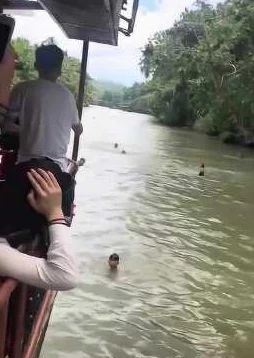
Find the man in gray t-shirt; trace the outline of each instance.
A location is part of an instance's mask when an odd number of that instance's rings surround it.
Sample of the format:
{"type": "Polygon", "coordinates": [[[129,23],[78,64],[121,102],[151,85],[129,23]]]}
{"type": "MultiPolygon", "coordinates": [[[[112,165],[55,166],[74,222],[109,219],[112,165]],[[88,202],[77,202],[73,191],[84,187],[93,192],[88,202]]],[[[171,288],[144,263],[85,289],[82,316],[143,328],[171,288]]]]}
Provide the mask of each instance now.
{"type": "Polygon", "coordinates": [[[67,162],[66,155],[69,142],[71,129],[79,136],[82,132],[82,126],[79,120],[78,113],[74,96],[68,89],[57,82],[58,77],[61,75],[61,71],[64,55],[61,49],[54,45],[40,46],[36,51],[36,58],[35,67],[39,74],[39,79],[26,82],[17,85],[13,90],[11,95],[10,106],[11,110],[17,112],[19,123],[18,127],[14,123],[9,123],[5,126],[7,131],[18,131],[20,136],[20,146],[18,156],[18,163],[27,161],[33,158],[47,157],[58,163],[62,170],[66,171],[67,167],[67,162]]]}

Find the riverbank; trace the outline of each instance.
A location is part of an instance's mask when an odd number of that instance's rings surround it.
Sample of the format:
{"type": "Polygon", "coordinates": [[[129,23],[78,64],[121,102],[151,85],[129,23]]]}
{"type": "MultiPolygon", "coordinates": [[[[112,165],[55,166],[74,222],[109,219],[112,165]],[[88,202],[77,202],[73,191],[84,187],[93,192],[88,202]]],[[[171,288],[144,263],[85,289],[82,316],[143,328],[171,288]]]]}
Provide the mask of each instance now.
{"type": "Polygon", "coordinates": [[[205,134],[209,136],[214,136],[219,138],[224,144],[238,145],[242,147],[253,148],[254,150],[254,135],[253,131],[240,126],[235,125],[230,129],[219,132],[214,126],[212,122],[207,121],[207,119],[199,119],[194,124],[193,129],[197,131],[205,134]]]}
{"type": "Polygon", "coordinates": [[[213,127],[208,125],[201,120],[195,122],[194,126],[170,126],[161,122],[154,116],[154,123],[163,126],[170,128],[179,129],[189,129],[187,130],[198,132],[209,137],[215,137],[223,143],[226,144],[234,145],[246,148],[254,149],[254,134],[251,130],[247,130],[247,129],[239,126],[230,131],[231,130],[226,130],[219,133],[213,127]]]}
{"type": "Polygon", "coordinates": [[[224,132],[220,135],[220,139],[221,139],[223,143],[228,144],[240,145],[241,146],[254,149],[254,137],[253,133],[249,132],[243,128],[240,128],[238,131],[234,132],[224,132]]]}
{"type": "Polygon", "coordinates": [[[91,104],[93,105],[110,108],[113,109],[119,109],[128,112],[132,112],[142,114],[146,114],[150,115],[151,113],[147,103],[147,97],[145,96],[138,96],[138,97],[130,101],[119,102],[119,103],[115,102],[115,103],[103,100],[98,99],[94,99],[91,104]]]}

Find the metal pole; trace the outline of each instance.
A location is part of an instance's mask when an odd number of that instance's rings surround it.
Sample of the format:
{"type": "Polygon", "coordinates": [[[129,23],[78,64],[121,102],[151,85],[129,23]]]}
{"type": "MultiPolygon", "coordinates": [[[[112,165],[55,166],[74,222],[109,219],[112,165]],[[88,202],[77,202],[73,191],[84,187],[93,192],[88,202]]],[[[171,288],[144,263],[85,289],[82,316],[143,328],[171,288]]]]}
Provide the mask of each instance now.
{"type": "MultiPolygon", "coordinates": [[[[82,115],[84,102],[85,86],[86,82],[87,66],[88,53],[89,47],[89,42],[84,40],[83,45],[82,58],[80,71],[79,92],[78,91],[77,105],[80,121],[82,120],[82,115]]],[[[75,135],[72,156],[72,160],[77,161],[79,148],[79,136],[75,135]]]]}

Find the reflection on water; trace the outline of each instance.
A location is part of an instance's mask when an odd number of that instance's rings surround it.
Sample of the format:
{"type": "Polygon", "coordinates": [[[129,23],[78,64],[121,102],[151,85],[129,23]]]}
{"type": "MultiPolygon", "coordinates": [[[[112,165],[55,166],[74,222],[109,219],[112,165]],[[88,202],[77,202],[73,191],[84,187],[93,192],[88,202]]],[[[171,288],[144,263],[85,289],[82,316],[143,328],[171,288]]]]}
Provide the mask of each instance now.
{"type": "Polygon", "coordinates": [[[77,211],[72,238],[80,260],[80,285],[75,291],[59,295],[52,317],[42,354],[42,358],[152,357],[161,358],[182,357],[253,358],[252,340],[254,333],[254,249],[253,230],[254,188],[253,183],[254,161],[250,152],[237,148],[224,146],[213,139],[194,133],[173,130],[152,124],[147,116],[96,107],[91,107],[85,110],[84,118],[85,124],[81,153],[87,160],[85,167],[79,173],[76,194],[77,211]],[[108,256],[114,251],[119,253],[121,262],[117,275],[110,272],[107,263],[108,256]],[[201,161],[206,164],[206,175],[203,179],[197,175],[201,161]],[[119,149],[114,149],[114,142],[119,142],[119,149]],[[126,155],[120,154],[122,147],[127,151],[126,155]]]}

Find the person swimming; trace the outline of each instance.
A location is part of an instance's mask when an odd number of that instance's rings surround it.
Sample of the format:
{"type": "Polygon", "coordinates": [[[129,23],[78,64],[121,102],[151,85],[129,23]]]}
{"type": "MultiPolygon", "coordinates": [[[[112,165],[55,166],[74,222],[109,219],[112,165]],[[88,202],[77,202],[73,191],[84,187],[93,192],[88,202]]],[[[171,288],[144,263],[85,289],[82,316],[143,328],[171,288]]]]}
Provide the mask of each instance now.
{"type": "Polygon", "coordinates": [[[119,255],[116,253],[111,254],[109,257],[109,261],[108,259],[109,266],[111,270],[116,270],[119,264],[119,255]]]}
{"type": "Polygon", "coordinates": [[[114,148],[117,149],[119,145],[117,144],[119,143],[114,143],[114,148]]]}
{"type": "Polygon", "coordinates": [[[204,171],[205,165],[202,163],[200,167],[199,177],[200,176],[204,176],[205,175],[204,171]]]}

